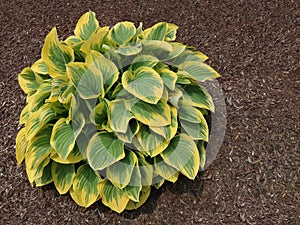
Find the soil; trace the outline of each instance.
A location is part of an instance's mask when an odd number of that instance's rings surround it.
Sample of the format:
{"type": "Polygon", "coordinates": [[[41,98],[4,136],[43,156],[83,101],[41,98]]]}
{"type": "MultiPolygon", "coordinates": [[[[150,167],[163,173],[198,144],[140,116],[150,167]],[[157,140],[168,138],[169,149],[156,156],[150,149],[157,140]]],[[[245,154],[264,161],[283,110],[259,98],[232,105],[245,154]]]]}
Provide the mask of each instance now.
{"type": "Polygon", "coordinates": [[[300,87],[299,46],[299,15],[300,2],[295,0],[251,0],[234,0],[214,1],[210,0],[162,1],[111,1],[72,1],[46,0],[42,1],[20,0],[2,1],[0,3],[0,53],[0,123],[1,127],[0,152],[0,224],[199,224],[300,224],[300,162],[299,141],[300,87]],[[40,57],[41,49],[45,36],[56,25],[61,38],[69,36],[72,32],[79,17],[90,9],[96,13],[101,25],[113,25],[120,21],[128,20],[136,22],[144,21],[144,27],[148,27],[159,21],[167,21],[179,25],[178,41],[195,46],[210,57],[209,63],[223,76],[218,80],[226,96],[227,114],[227,128],[225,139],[217,157],[203,173],[199,174],[194,182],[181,177],[178,183],[165,185],[159,190],[153,190],[149,199],[144,206],[137,210],[118,214],[99,203],[85,209],[76,205],[69,195],[60,196],[52,185],[42,188],[32,188],[28,182],[24,166],[17,167],[14,153],[15,139],[17,132],[19,115],[25,104],[25,96],[18,86],[17,75],[24,67],[29,66],[40,57]]]}

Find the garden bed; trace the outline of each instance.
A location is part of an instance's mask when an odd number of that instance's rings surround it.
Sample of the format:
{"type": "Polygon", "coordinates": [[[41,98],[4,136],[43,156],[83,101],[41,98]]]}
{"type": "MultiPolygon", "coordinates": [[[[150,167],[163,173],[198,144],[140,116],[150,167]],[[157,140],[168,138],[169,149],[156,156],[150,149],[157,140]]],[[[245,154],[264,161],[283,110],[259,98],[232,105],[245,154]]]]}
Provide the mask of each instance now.
{"type": "Polygon", "coordinates": [[[299,219],[299,171],[299,89],[299,39],[296,35],[298,19],[296,10],[300,6],[294,1],[273,1],[269,3],[258,1],[240,1],[228,0],[218,3],[211,1],[185,1],[184,3],[169,1],[140,2],[136,1],[117,2],[113,1],[95,1],[85,4],[76,1],[67,4],[60,1],[38,2],[28,1],[0,2],[0,22],[1,26],[0,41],[1,58],[0,77],[0,122],[1,128],[0,151],[0,224],[195,224],[296,224],[299,219]],[[77,206],[68,195],[60,196],[53,186],[49,185],[44,188],[32,188],[28,182],[24,166],[17,167],[14,152],[15,139],[18,129],[19,114],[25,104],[25,96],[18,85],[17,75],[24,67],[29,66],[40,57],[41,48],[46,35],[54,25],[58,28],[58,33],[70,35],[79,17],[90,9],[96,12],[100,25],[112,25],[123,20],[138,22],[143,21],[146,28],[160,21],[172,22],[179,26],[178,41],[195,46],[210,57],[209,63],[222,75],[219,81],[224,90],[227,107],[227,130],[224,142],[215,161],[193,181],[182,178],[175,184],[168,183],[160,190],[153,190],[146,204],[136,211],[127,211],[119,215],[98,202],[87,209],[77,206]]]}

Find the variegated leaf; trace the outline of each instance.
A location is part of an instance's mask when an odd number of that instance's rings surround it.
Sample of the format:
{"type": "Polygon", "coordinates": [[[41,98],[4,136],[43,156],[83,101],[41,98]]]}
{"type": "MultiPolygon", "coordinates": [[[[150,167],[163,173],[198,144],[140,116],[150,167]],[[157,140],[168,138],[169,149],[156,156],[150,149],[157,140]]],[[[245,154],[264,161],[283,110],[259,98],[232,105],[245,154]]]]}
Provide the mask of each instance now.
{"type": "Polygon", "coordinates": [[[127,210],[134,210],[138,208],[145,203],[150,195],[151,189],[149,186],[144,188],[143,189],[139,197],[139,200],[137,202],[132,200],[129,201],[126,207],[127,210]]]}
{"type": "Polygon", "coordinates": [[[72,164],[77,163],[83,160],[84,160],[84,158],[81,151],[79,149],[77,145],[76,144],[73,150],[72,150],[66,159],[62,159],[57,153],[52,156],[51,157],[52,160],[58,163],[63,164],[72,164]]]}
{"type": "Polygon", "coordinates": [[[207,60],[208,58],[207,56],[200,52],[196,52],[186,49],[181,54],[174,58],[172,64],[177,66],[184,63],[185,62],[199,62],[201,63],[207,60]]]}
{"type": "Polygon", "coordinates": [[[199,152],[196,145],[191,137],[190,137],[185,134],[181,134],[176,136],[175,136],[171,141],[169,145],[166,150],[164,150],[161,154],[162,159],[163,157],[164,162],[180,171],[181,173],[190,179],[194,179],[196,176],[199,169],[200,163],[200,159],[199,152]]]}
{"type": "Polygon", "coordinates": [[[124,152],[126,153],[124,158],[108,167],[107,166],[106,174],[108,179],[117,187],[121,189],[125,188],[129,183],[133,175],[133,171],[138,160],[137,157],[133,151],[128,150],[124,152]]]}
{"type": "Polygon", "coordinates": [[[135,35],[136,34],[136,30],[135,25],[131,22],[118,22],[109,32],[109,38],[117,44],[119,45],[123,45],[128,43],[135,35]]]}
{"type": "Polygon", "coordinates": [[[201,118],[201,122],[194,123],[192,122],[181,119],[180,118],[180,122],[181,126],[186,133],[195,140],[203,140],[207,142],[209,138],[209,130],[208,125],[205,119],[202,114],[201,118]]]}
{"type": "Polygon", "coordinates": [[[154,163],[155,171],[158,175],[167,180],[173,182],[173,183],[177,181],[179,175],[179,171],[171,166],[165,163],[161,156],[156,156],[154,159],[154,163]]]}
{"type": "Polygon", "coordinates": [[[139,167],[137,166],[135,166],[132,173],[130,183],[123,189],[129,199],[133,201],[138,202],[140,197],[140,193],[142,189],[141,177],[141,173],[139,167]]]}
{"type": "Polygon", "coordinates": [[[97,199],[99,195],[99,189],[98,185],[102,180],[98,173],[91,168],[88,164],[83,164],[85,165],[80,166],[77,171],[75,176],[73,179],[73,183],[72,187],[70,191],[71,196],[75,202],[79,205],[87,208],[88,207],[94,203],[97,199]]]}
{"type": "Polygon", "coordinates": [[[53,128],[53,129],[50,142],[52,147],[54,148],[56,152],[63,160],[67,159],[68,156],[73,149],[75,145],[75,141],[77,137],[81,131],[84,125],[84,118],[82,114],[81,116],[77,118],[80,119],[79,126],[76,127],[76,128],[71,125],[73,124],[67,124],[66,119],[64,118],[59,119],[55,124],[53,128]]]}
{"type": "Polygon", "coordinates": [[[125,133],[119,133],[121,132],[116,133],[117,137],[124,142],[128,143],[132,143],[132,140],[135,135],[136,135],[140,128],[140,126],[138,122],[134,119],[131,119],[129,122],[127,130],[125,133]]]}
{"type": "Polygon", "coordinates": [[[205,88],[200,85],[196,84],[189,84],[191,85],[186,85],[183,90],[183,96],[182,96],[184,105],[188,105],[193,106],[210,110],[210,111],[214,112],[215,109],[212,97],[211,96],[207,91],[205,88]]]}
{"type": "Polygon", "coordinates": [[[36,73],[44,75],[48,74],[48,67],[46,63],[41,59],[37,60],[31,67],[32,71],[36,73]]]}
{"type": "Polygon", "coordinates": [[[99,26],[99,23],[94,12],[90,11],[81,16],[76,25],[74,32],[76,36],[81,38],[83,40],[88,40],[97,30],[99,26]]]}
{"type": "Polygon", "coordinates": [[[72,62],[74,63],[69,63],[67,67],[67,75],[70,80],[75,87],[81,98],[86,99],[91,99],[96,98],[100,96],[102,97],[104,96],[103,79],[101,71],[94,67],[89,66],[85,63],[77,62],[72,62]]]}
{"type": "Polygon", "coordinates": [[[159,101],[156,105],[147,103],[140,100],[141,101],[136,101],[131,108],[131,111],[136,119],[140,121],[146,125],[153,126],[166,126],[170,124],[171,124],[171,112],[170,108],[167,103],[163,101],[159,101]]]}
{"type": "Polygon", "coordinates": [[[111,101],[108,105],[109,109],[109,124],[113,131],[118,132],[124,133],[126,132],[128,128],[129,120],[133,118],[133,116],[131,112],[126,109],[125,102],[122,100],[113,100],[115,101],[111,101]]]}
{"type": "Polygon", "coordinates": [[[151,130],[160,135],[164,137],[165,139],[170,140],[175,136],[178,128],[177,115],[177,109],[174,107],[170,106],[171,112],[171,124],[166,126],[156,127],[150,127],[151,130]]]}
{"type": "Polygon", "coordinates": [[[129,72],[131,71],[126,71],[122,76],[122,84],[125,89],[130,93],[136,97],[144,101],[152,104],[156,104],[160,100],[163,93],[163,82],[161,78],[157,72],[151,68],[147,67],[141,67],[133,73],[129,72]]]}
{"type": "Polygon", "coordinates": [[[101,73],[103,78],[103,82],[105,90],[106,93],[118,79],[118,76],[119,74],[117,66],[110,60],[103,55],[98,52],[94,51],[91,51],[89,55],[87,56],[86,60],[86,64],[90,66],[93,66],[98,69],[101,73]]]}
{"type": "Polygon", "coordinates": [[[129,199],[124,192],[124,191],[114,186],[109,180],[104,180],[106,181],[101,182],[99,186],[100,191],[102,198],[102,200],[103,204],[107,206],[113,210],[119,213],[120,213],[125,210],[126,206],[129,201],[129,199]]]}
{"type": "Polygon", "coordinates": [[[143,66],[147,67],[151,67],[151,68],[157,65],[159,61],[156,57],[149,55],[137,55],[133,60],[130,67],[132,71],[134,71],[138,69],[139,67],[143,67],[143,66]]]}
{"type": "Polygon", "coordinates": [[[52,182],[53,180],[53,179],[51,171],[52,161],[50,161],[43,169],[42,176],[34,180],[35,186],[39,187],[42,186],[46,185],[52,182]]]}
{"type": "Polygon", "coordinates": [[[174,91],[176,83],[177,78],[177,74],[174,72],[166,68],[161,68],[157,70],[157,71],[161,77],[163,81],[165,86],[171,90],[174,91]]]}
{"type": "Polygon", "coordinates": [[[104,39],[108,33],[109,29],[110,28],[106,26],[106,27],[99,28],[96,33],[91,36],[86,42],[84,42],[80,48],[80,51],[84,52],[87,56],[89,54],[91,50],[94,50],[98,52],[102,52],[103,51],[102,47],[104,39]]]}
{"type": "Polygon", "coordinates": [[[56,188],[60,194],[64,194],[68,192],[72,185],[74,177],[75,177],[75,168],[74,164],[62,164],[54,162],[52,162],[51,170],[54,183],[54,184],[56,188]]]}
{"type": "Polygon", "coordinates": [[[47,125],[36,134],[36,136],[31,139],[28,140],[27,152],[25,157],[26,159],[26,166],[30,168],[31,169],[37,168],[38,165],[49,156],[52,151],[52,148],[50,144],[50,138],[52,130],[53,127],[51,125],[47,125]]]}
{"type": "Polygon", "coordinates": [[[99,132],[94,135],[91,139],[88,145],[87,150],[87,155],[88,161],[91,167],[95,170],[102,170],[125,157],[124,147],[124,143],[119,140],[113,133],[103,132],[99,132]]]}
{"type": "Polygon", "coordinates": [[[216,71],[206,64],[201,62],[189,61],[188,62],[184,62],[184,63],[179,65],[178,68],[179,70],[187,72],[191,78],[195,80],[200,82],[204,82],[206,80],[211,80],[211,79],[220,77],[220,76],[216,71]]]}
{"type": "Polygon", "coordinates": [[[40,84],[37,82],[36,75],[32,70],[31,68],[27,67],[22,70],[22,71],[18,76],[18,80],[19,84],[23,91],[27,94],[31,93],[35,91],[39,88],[40,84]]]}
{"type": "Polygon", "coordinates": [[[203,171],[205,169],[206,159],[206,151],[204,145],[204,141],[199,141],[198,140],[197,145],[199,151],[200,159],[200,166],[203,171]]]}
{"type": "Polygon", "coordinates": [[[59,42],[56,28],[53,28],[49,33],[46,38],[42,50],[42,59],[46,64],[48,67],[48,72],[50,76],[54,78],[61,75],[65,76],[66,70],[66,65],[70,62],[74,61],[74,52],[72,48],[59,42]]]}
{"type": "Polygon", "coordinates": [[[16,139],[16,156],[17,164],[20,165],[24,159],[25,157],[27,146],[28,144],[26,138],[26,130],[27,129],[23,128],[18,132],[16,139]]]}
{"type": "Polygon", "coordinates": [[[152,157],[153,157],[159,154],[166,149],[169,143],[169,141],[165,139],[165,138],[154,132],[150,130],[148,126],[143,125],[140,129],[136,136],[142,148],[138,150],[142,152],[152,157]]]}
{"type": "Polygon", "coordinates": [[[179,118],[193,123],[200,123],[203,119],[203,115],[200,110],[192,106],[186,105],[181,101],[180,100],[179,105],[178,114],[179,118]]]}

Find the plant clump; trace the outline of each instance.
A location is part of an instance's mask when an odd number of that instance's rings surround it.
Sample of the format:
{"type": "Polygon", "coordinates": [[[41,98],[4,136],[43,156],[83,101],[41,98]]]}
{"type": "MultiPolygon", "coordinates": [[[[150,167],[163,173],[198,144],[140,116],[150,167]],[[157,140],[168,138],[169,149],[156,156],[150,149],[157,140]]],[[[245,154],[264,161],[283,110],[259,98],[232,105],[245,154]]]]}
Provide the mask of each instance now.
{"type": "Polygon", "coordinates": [[[106,26],[100,27],[94,13],[89,11],[79,19],[73,35],[64,40],[59,40],[56,28],[52,29],[45,40],[40,59],[31,66],[23,69],[18,78],[20,86],[27,95],[26,104],[20,116],[21,128],[16,139],[16,158],[19,165],[25,160],[26,170],[30,184],[37,186],[43,186],[52,182],[60,194],[69,193],[78,205],[86,207],[101,199],[104,205],[119,213],[126,209],[136,209],[147,200],[152,186],[159,188],[165,181],[176,182],[180,173],[190,179],[195,178],[200,167],[204,168],[205,160],[204,143],[208,141],[209,131],[205,116],[210,111],[215,111],[212,97],[200,83],[219,76],[217,72],[203,62],[208,58],[193,48],[175,41],[178,26],[164,21],[144,30],[141,23],[137,28],[132,22],[120,22],[111,28],[106,26]]]}

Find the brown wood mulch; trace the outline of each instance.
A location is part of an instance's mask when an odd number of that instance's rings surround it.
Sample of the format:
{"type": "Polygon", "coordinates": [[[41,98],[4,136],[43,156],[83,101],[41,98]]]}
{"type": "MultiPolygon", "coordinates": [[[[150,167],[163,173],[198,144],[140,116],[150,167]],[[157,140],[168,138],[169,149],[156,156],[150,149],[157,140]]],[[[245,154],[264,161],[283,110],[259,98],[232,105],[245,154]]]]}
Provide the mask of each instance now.
{"type": "Polygon", "coordinates": [[[215,1],[209,0],[165,1],[106,1],[70,1],[48,0],[42,1],[16,0],[4,1],[0,1],[0,126],[0,224],[199,224],[300,224],[300,175],[299,129],[300,93],[299,47],[300,41],[299,30],[300,2],[295,0],[251,0],[233,0],[215,1]],[[143,21],[145,28],[161,20],[176,23],[180,27],[178,40],[186,44],[195,46],[210,57],[210,63],[222,76],[219,81],[223,88],[226,99],[228,117],[227,130],[224,142],[216,160],[208,167],[204,175],[199,175],[195,181],[189,181],[182,178],[175,184],[168,184],[159,190],[153,190],[150,198],[144,206],[136,211],[119,214],[113,212],[100,203],[86,209],[77,206],[68,195],[60,196],[51,185],[44,188],[32,188],[27,180],[24,166],[17,167],[14,155],[15,138],[18,130],[18,117],[25,103],[25,96],[18,86],[17,75],[24,67],[29,66],[39,58],[44,38],[54,25],[62,38],[70,35],[79,17],[89,9],[94,10],[101,25],[113,25],[119,21],[128,20],[136,22],[143,21]]]}

